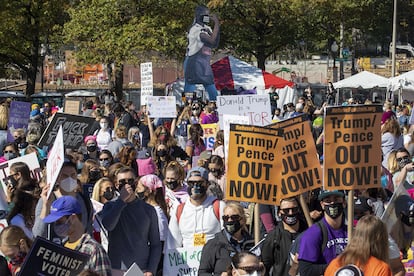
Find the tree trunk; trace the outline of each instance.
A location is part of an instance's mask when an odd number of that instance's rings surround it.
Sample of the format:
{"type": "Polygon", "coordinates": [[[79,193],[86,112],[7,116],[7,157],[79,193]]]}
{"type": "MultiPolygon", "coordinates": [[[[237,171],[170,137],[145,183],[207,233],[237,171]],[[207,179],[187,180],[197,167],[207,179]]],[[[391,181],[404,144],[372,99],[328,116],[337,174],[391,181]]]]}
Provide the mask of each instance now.
{"type": "Polygon", "coordinates": [[[115,87],[113,79],[113,74],[112,63],[109,63],[105,66],[107,66],[107,73],[108,83],[110,91],[114,91],[115,89],[115,87]]]}
{"type": "Polygon", "coordinates": [[[115,92],[117,96],[118,100],[122,100],[123,96],[123,64],[121,63],[120,65],[116,64],[115,69],[115,92]]]}
{"type": "Polygon", "coordinates": [[[257,59],[257,67],[263,70],[265,70],[265,65],[266,57],[264,51],[265,50],[258,49],[256,57],[257,59]]]}
{"type": "Polygon", "coordinates": [[[26,71],[27,77],[26,91],[26,95],[28,98],[35,93],[36,81],[37,70],[35,66],[31,65],[26,71]]]}

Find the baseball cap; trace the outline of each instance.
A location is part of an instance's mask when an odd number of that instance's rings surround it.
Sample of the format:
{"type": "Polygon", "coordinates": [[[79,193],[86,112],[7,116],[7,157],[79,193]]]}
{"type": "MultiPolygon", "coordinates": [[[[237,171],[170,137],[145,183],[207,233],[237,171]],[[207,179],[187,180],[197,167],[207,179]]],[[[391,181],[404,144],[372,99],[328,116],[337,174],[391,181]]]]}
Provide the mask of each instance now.
{"type": "Polygon", "coordinates": [[[81,214],[81,207],[79,203],[75,197],[69,196],[62,196],[53,202],[50,210],[50,214],[42,220],[46,223],[50,223],[54,222],[58,220],[64,216],[72,215],[73,214],[81,214]]]}
{"type": "Polygon", "coordinates": [[[322,190],[319,195],[318,198],[319,201],[321,201],[327,197],[332,196],[338,196],[345,197],[345,195],[342,191],[336,190],[329,191],[327,190],[322,190]]]}
{"type": "Polygon", "coordinates": [[[187,180],[192,176],[200,176],[206,180],[208,180],[208,172],[205,168],[201,167],[195,167],[191,169],[190,169],[187,174],[186,180],[187,180]]]}
{"type": "Polygon", "coordinates": [[[360,268],[352,264],[350,264],[340,268],[335,272],[334,276],[362,276],[364,275],[360,268]]]}
{"type": "Polygon", "coordinates": [[[365,212],[367,211],[372,212],[372,203],[371,199],[370,199],[366,197],[362,197],[362,196],[355,199],[354,204],[354,210],[359,210],[357,211],[365,212]]]}

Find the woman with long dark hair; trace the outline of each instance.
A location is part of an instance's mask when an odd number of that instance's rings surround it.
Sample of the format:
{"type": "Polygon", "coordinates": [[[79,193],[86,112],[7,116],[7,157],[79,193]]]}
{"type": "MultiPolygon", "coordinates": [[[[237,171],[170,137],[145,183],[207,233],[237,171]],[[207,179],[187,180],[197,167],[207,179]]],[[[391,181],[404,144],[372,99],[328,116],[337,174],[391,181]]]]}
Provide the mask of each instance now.
{"type": "Polygon", "coordinates": [[[189,130],[189,137],[186,146],[186,151],[187,155],[191,158],[192,166],[196,166],[198,158],[202,152],[206,150],[206,147],[203,139],[204,133],[204,132],[200,124],[192,124],[189,130]]]}

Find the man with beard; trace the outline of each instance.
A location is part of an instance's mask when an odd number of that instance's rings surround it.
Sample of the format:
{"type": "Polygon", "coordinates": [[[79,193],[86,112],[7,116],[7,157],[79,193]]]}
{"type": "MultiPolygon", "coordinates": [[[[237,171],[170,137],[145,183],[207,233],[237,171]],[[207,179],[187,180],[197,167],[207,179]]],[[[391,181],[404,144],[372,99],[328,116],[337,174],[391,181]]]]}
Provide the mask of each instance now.
{"type": "Polygon", "coordinates": [[[176,208],[175,212],[171,212],[171,217],[169,225],[170,233],[166,242],[166,248],[170,249],[182,247],[204,246],[208,240],[212,239],[216,233],[220,232],[222,223],[222,219],[219,214],[223,214],[224,202],[218,200],[213,196],[207,196],[208,180],[208,171],[201,167],[194,167],[188,172],[186,182],[187,180],[189,198],[186,202],[181,204],[176,208]]]}
{"type": "Polygon", "coordinates": [[[348,241],[347,232],[347,227],[344,222],[344,209],[346,205],[344,192],[339,191],[322,191],[318,198],[319,201],[324,212],[324,216],[322,219],[322,225],[315,224],[305,231],[302,235],[299,245],[299,254],[298,258],[299,262],[299,269],[300,275],[305,275],[309,276],[316,275],[322,275],[330,261],[331,261],[341,253],[342,253],[346,246],[348,241]],[[327,237],[326,241],[324,240],[323,236],[327,237]],[[324,235],[323,231],[326,231],[326,235],[324,235]]]}
{"type": "Polygon", "coordinates": [[[290,267],[289,262],[289,251],[293,242],[300,233],[307,229],[307,224],[301,219],[299,204],[298,200],[295,197],[291,198],[282,199],[280,203],[280,207],[278,210],[278,216],[282,219],[282,223],[278,223],[276,227],[266,236],[262,249],[262,259],[266,269],[266,275],[270,275],[270,271],[272,270],[272,275],[287,275],[290,267]]]}

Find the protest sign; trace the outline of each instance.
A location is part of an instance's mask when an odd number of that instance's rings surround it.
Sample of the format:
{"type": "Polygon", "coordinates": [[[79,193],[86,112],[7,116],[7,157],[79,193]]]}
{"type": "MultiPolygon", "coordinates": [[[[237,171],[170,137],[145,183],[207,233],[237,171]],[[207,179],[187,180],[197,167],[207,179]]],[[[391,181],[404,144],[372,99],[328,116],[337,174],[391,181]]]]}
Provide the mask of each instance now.
{"type": "Polygon", "coordinates": [[[143,272],[142,271],[136,263],[133,263],[129,269],[124,273],[124,276],[144,276],[143,272]]]}
{"type": "MultiPolygon", "coordinates": [[[[244,116],[228,114],[222,114],[222,127],[224,134],[224,148],[225,156],[228,156],[229,135],[230,131],[230,125],[231,123],[235,124],[239,124],[248,125],[249,123],[249,118],[248,116],[244,116]]],[[[228,161],[226,158],[226,162],[228,161]]]]}
{"type": "Polygon", "coordinates": [[[37,237],[29,253],[26,257],[20,272],[18,276],[27,276],[40,275],[44,276],[49,275],[57,275],[74,276],[83,271],[86,264],[90,257],[77,251],[74,251],[47,240],[40,237],[37,237]]]}
{"type": "Polygon", "coordinates": [[[7,125],[8,126],[7,139],[8,142],[13,142],[14,140],[13,133],[15,129],[22,128],[26,131],[29,123],[31,107],[31,103],[28,102],[12,101],[10,105],[9,113],[9,117],[7,125]]]}
{"type": "Polygon", "coordinates": [[[223,114],[230,114],[234,115],[247,116],[249,119],[249,125],[264,126],[268,125],[272,123],[272,119],[270,101],[269,95],[233,95],[231,96],[218,96],[216,104],[219,115],[220,128],[223,129],[222,118],[223,114]]]}
{"type": "Polygon", "coordinates": [[[279,143],[283,144],[283,134],[281,130],[254,126],[231,124],[230,127],[229,150],[229,154],[232,158],[231,161],[233,165],[229,165],[227,174],[226,199],[231,200],[260,203],[273,205],[279,202],[278,187],[278,183],[276,180],[281,178],[276,175],[281,173],[281,160],[276,155],[281,149],[279,143]]]}
{"type": "Polygon", "coordinates": [[[147,98],[148,96],[152,96],[153,94],[153,79],[152,62],[148,62],[146,63],[141,63],[140,67],[141,77],[141,100],[140,98],[141,105],[145,105],[148,103],[147,98]]]}
{"type": "Polygon", "coordinates": [[[83,142],[84,137],[88,135],[92,126],[96,118],[62,113],[56,113],[53,117],[52,121],[48,125],[39,142],[38,145],[41,149],[45,146],[51,146],[55,138],[60,126],[62,126],[63,130],[64,144],[66,148],[79,149],[79,148],[83,142]]]}
{"type": "Polygon", "coordinates": [[[69,114],[77,115],[81,114],[82,105],[80,100],[65,99],[64,106],[64,113],[69,114]]]}
{"type": "Polygon", "coordinates": [[[164,256],[163,271],[163,275],[186,276],[197,276],[202,252],[202,247],[185,247],[187,248],[167,249],[164,256]]]}
{"type": "Polygon", "coordinates": [[[49,153],[49,157],[46,164],[47,183],[50,187],[47,194],[47,198],[49,198],[57,179],[61,169],[64,163],[64,152],[63,131],[62,126],[59,126],[59,129],[51,151],[49,153]]]}
{"type": "Polygon", "coordinates": [[[376,188],[381,187],[381,141],[380,124],[382,113],[382,107],[379,105],[363,105],[359,106],[333,106],[325,108],[324,132],[324,156],[323,177],[324,189],[329,190],[346,190],[376,188]]]}
{"type": "Polygon", "coordinates": [[[322,169],[318,157],[310,126],[310,122],[307,118],[307,115],[303,115],[272,124],[270,127],[278,129],[283,128],[283,134],[285,143],[280,153],[280,155],[282,162],[282,171],[280,175],[281,179],[277,181],[279,184],[279,193],[280,199],[292,197],[314,189],[322,187],[322,169]]]}
{"type": "Polygon", "coordinates": [[[94,184],[82,184],[83,194],[89,198],[91,198],[93,193],[94,184]]]}
{"type": "Polygon", "coordinates": [[[381,220],[385,223],[387,227],[388,233],[391,233],[391,231],[398,219],[395,212],[395,200],[400,196],[404,195],[409,196],[408,192],[407,191],[404,186],[405,185],[398,185],[387,205],[381,217],[381,220]]]}
{"type": "Polygon", "coordinates": [[[147,96],[147,106],[150,118],[176,118],[177,116],[176,98],[173,96],[147,96]]]}
{"type": "Polygon", "coordinates": [[[216,136],[218,129],[218,124],[216,123],[212,124],[201,124],[202,130],[203,128],[204,133],[203,137],[206,148],[206,150],[212,150],[214,146],[216,136]]]}

